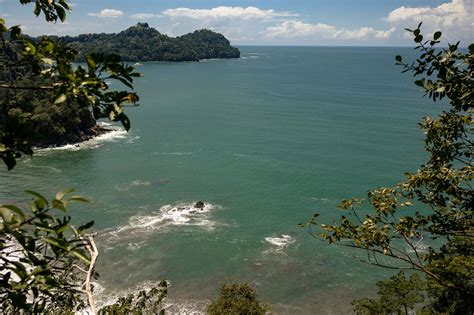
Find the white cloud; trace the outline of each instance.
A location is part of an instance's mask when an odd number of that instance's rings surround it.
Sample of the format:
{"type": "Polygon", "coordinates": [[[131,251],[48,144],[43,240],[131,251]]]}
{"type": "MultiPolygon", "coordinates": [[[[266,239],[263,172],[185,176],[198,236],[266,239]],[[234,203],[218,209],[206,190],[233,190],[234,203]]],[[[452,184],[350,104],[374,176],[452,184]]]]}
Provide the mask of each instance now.
{"type": "Polygon", "coordinates": [[[157,18],[162,17],[164,16],[159,14],[145,13],[139,13],[131,15],[130,14],[130,18],[135,19],[144,19],[157,18]]]}
{"type": "Polygon", "coordinates": [[[103,18],[117,18],[123,16],[124,14],[121,10],[111,9],[106,8],[97,13],[90,13],[87,15],[91,16],[103,18]]]}
{"type": "Polygon", "coordinates": [[[285,21],[275,26],[271,26],[266,29],[265,37],[270,38],[283,38],[287,39],[302,38],[317,40],[317,39],[336,40],[359,40],[376,39],[381,40],[388,39],[391,34],[395,31],[395,27],[388,30],[377,30],[371,27],[363,27],[355,29],[338,28],[338,27],[332,25],[321,23],[313,24],[301,22],[302,21],[288,20],[290,21],[285,21]]]}
{"type": "Polygon", "coordinates": [[[393,26],[401,26],[411,28],[417,27],[418,23],[423,22],[422,30],[424,34],[429,34],[439,30],[443,32],[445,38],[451,40],[472,41],[473,37],[474,23],[474,0],[452,0],[435,7],[426,6],[422,7],[408,7],[402,6],[390,12],[382,20],[393,26]]]}
{"type": "Polygon", "coordinates": [[[387,42],[395,30],[395,27],[389,27],[385,30],[381,30],[370,27],[361,27],[353,29],[322,23],[312,23],[297,19],[300,15],[294,12],[280,11],[269,9],[263,9],[251,6],[245,7],[220,6],[207,9],[177,8],[165,10],[161,13],[169,18],[168,29],[163,30],[169,34],[175,36],[201,28],[207,28],[223,34],[232,42],[244,43],[301,44],[335,44],[339,42],[356,44],[362,42],[366,43],[387,42]]]}
{"type": "Polygon", "coordinates": [[[268,20],[276,18],[298,16],[298,14],[287,12],[283,12],[272,10],[263,10],[256,7],[238,7],[221,6],[209,9],[201,9],[179,8],[165,10],[163,14],[172,18],[188,18],[201,20],[206,19],[242,19],[247,20],[251,19],[268,20]]]}
{"type": "Polygon", "coordinates": [[[394,23],[410,19],[415,18],[421,14],[423,14],[430,11],[430,7],[422,7],[414,8],[402,6],[402,7],[396,9],[390,12],[386,18],[382,19],[388,22],[393,23],[394,23]]]}

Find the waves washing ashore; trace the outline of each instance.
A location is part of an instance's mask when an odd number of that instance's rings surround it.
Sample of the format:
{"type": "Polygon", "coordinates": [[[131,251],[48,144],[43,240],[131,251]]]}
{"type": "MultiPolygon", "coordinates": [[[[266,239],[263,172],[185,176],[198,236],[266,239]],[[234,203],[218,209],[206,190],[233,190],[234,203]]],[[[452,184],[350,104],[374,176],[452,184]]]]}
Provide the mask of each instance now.
{"type": "MultiPolygon", "coordinates": [[[[96,282],[93,283],[96,296],[96,305],[99,309],[105,306],[115,303],[119,298],[128,296],[130,294],[136,294],[143,290],[147,291],[151,289],[159,286],[159,282],[146,281],[146,282],[125,290],[114,291],[108,290],[101,285],[100,283],[96,282]]],[[[163,307],[167,314],[193,314],[197,315],[206,313],[206,309],[210,302],[209,300],[189,300],[166,298],[163,303],[163,307]]],[[[172,286],[172,282],[170,286],[172,286]]]]}
{"type": "MultiPolygon", "coordinates": [[[[62,146],[44,148],[40,148],[35,151],[35,155],[45,155],[51,152],[64,151],[77,151],[85,149],[91,149],[101,147],[103,143],[108,142],[113,142],[117,140],[124,139],[126,138],[128,134],[127,131],[120,127],[104,122],[100,122],[97,124],[110,130],[98,136],[86,141],[80,143],[74,144],[69,144],[62,146]]],[[[136,140],[137,136],[133,139],[136,140]]]]}
{"type": "MultiPolygon", "coordinates": [[[[91,205],[72,205],[71,214],[75,224],[95,220],[97,234],[96,242],[100,252],[97,266],[103,291],[97,292],[102,304],[135,289],[136,285],[167,278],[173,283],[167,303],[175,303],[170,313],[200,313],[199,301],[216,296],[220,285],[228,275],[232,281],[254,283],[262,300],[271,304],[272,311],[279,314],[345,314],[351,312],[351,301],[376,290],[375,281],[387,278],[387,270],[374,268],[354,260],[351,250],[316,241],[296,225],[309,219],[316,210],[329,221],[340,215],[337,206],[342,198],[363,197],[369,189],[399,182],[403,173],[415,170],[427,159],[417,124],[422,116],[434,113],[445,104],[432,105],[429,99],[421,99],[418,88],[393,65],[394,56],[412,51],[404,48],[330,47],[261,47],[243,46],[242,59],[180,64],[145,63],[140,69],[146,77],[135,81],[141,107],[128,109],[133,125],[128,134],[116,124],[100,124],[113,130],[88,141],[73,145],[37,150],[33,159],[23,158],[14,172],[3,171],[2,200],[27,201],[21,190],[30,189],[52,196],[58,191],[70,187],[93,201],[91,205]],[[201,199],[208,204],[201,210],[192,210],[193,202],[201,199]]],[[[418,253],[428,251],[431,240],[413,240],[418,253]]]]}

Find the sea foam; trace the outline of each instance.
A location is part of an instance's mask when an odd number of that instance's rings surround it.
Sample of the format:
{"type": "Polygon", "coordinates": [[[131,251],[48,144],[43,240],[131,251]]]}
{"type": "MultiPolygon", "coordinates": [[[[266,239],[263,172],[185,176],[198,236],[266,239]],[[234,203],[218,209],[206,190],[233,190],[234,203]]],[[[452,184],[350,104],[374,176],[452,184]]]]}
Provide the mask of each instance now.
{"type": "Polygon", "coordinates": [[[104,246],[107,250],[112,249],[119,244],[128,244],[127,248],[132,251],[139,249],[145,243],[140,241],[156,233],[168,232],[170,228],[179,226],[196,227],[209,230],[213,230],[218,223],[210,218],[213,210],[221,209],[222,207],[205,202],[203,209],[195,207],[196,202],[190,203],[180,203],[164,205],[159,210],[148,215],[136,215],[129,218],[127,224],[115,228],[103,230],[99,235],[100,240],[99,245],[104,246]]]}
{"type": "MultiPolygon", "coordinates": [[[[125,297],[129,294],[136,294],[143,290],[147,291],[153,288],[159,287],[159,282],[147,281],[124,290],[110,290],[106,289],[99,284],[94,282],[94,287],[98,285],[99,290],[95,290],[96,300],[96,305],[98,309],[108,305],[114,304],[120,297],[125,297]]],[[[166,297],[162,303],[162,307],[166,310],[166,314],[206,314],[206,309],[210,302],[209,300],[176,299],[173,299],[166,297]]],[[[169,286],[173,284],[168,281],[169,286]]]]}
{"type": "Polygon", "coordinates": [[[257,55],[251,55],[249,56],[242,56],[241,58],[242,60],[253,59],[258,59],[261,57],[257,55]]]}
{"type": "Polygon", "coordinates": [[[135,229],[159,229],[169,225],[184,225],[207,226],[212,226],[213,222],[209,220],[209,212],[217,208],[216,206],[208,203],[202,208],[195,208],[195,202],[191,203],[180,203],[172,205],[173,204],[162,206],[157,213],[149,216],[134,216],[129,219],[129,225],[122,227],[122,230],[135,229]]]}
{"type": "Polygon", "coordinates": [[[282,234],[281,236],[277,237],[266,237],[265,240],[266,242],[278,247],[279,248],[283,248],[290,244],[294,243],[296,241],[289,235],[282,234]]]}
{"type": "Polygon", "coordinates": [[[62,146],[44,148],[40,148],[35,151],[35,154],[39,155],[43,155],[47,154],[51,152],[60,151],[77,151],[85,149],[91,149],[100,147],[103,143],[108,142],[114,142],[114,141],[126,138],[128,135],[127,131],[120,127],[112,125],[108,123],[101,122],[97,124],[111,130],[98,136],[86,141],[80,143],[74,144],[69,144],[62,146]]]}
{"type": "Polygon", "coordinates": [[[295,242],[295,240],[292,236],[283,234],[279,235],[281,236],[271,237],[266,237],[265,240],[268,243],[272,245],[272,247],[263,251],[263,254],[271,254],[269,253],[278,254],[284,254],[284,249],[295,242]]]}

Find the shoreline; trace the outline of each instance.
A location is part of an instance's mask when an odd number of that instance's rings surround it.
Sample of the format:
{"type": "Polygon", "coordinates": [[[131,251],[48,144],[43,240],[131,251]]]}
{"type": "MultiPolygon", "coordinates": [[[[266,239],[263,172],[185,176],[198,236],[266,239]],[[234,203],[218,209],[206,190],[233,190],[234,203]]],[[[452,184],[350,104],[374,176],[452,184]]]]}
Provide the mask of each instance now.
{"type": "Polygon", "coordinates": [[[93,127],[85,131],[81,131],[77,134],[65,136],[65,137],[57,141],[49,141],[41,142],[35,145],[34,144],[34,149],[39,149],[58,148],[67,146],[71,145],[79,147],[81,143],[83,143],[111,132],[115,131],[114,129],[105,127],[97,122],[93,127]]]}

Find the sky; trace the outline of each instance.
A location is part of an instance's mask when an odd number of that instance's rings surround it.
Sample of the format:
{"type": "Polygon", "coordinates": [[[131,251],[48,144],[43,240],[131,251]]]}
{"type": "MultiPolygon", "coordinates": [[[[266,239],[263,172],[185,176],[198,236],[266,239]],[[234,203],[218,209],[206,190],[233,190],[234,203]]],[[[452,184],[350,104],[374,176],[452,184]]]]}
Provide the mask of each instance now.
{"type": "Polygon", "coordinates": [[[6,20],[8,25],[21,25],[25,33],[32,35],[75,35],[84,33],[119,32],[139,22],[144,22],[170,36],[177,36],[199,29],[205,28],[224,34],[234,45],[297,45],[396,46],[412,45],[412,40],[404,28],[416,28],[419,22],[423,21],[422,33],[429,35],[438,30],[442,31],[445,41],[453,43],[459,40],[464,47],[474,42],[474,0],[233,0],[71,0],[72,10],[64,23],[47,23],[41,18],[33,18],[33,5],[21,5],[18,0],[0,0],[0,16],[6,20]]]}

